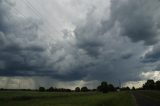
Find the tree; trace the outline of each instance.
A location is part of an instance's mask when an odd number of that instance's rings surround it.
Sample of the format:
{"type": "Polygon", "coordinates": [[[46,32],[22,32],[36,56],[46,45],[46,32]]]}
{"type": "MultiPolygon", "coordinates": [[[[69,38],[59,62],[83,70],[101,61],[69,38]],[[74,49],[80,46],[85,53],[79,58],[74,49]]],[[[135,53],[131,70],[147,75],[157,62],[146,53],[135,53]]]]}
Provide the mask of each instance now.
{"type": "Polygon", "coordinates": [[[86,92],[89,91],[87,87],[82,87],[81,90],[82,92],[86,92]]]}
{"type": "Polygon", "coordinates": [[[143,89],[151,90],[155,89],[155,85],[154,80],[147,80],[147,82],[143,85],[143,89]]]}
{"type": "Polygon", "coordinates": [[[115,91],[115,89],[113,85],[111,84],[109,84],[108,87],[108,91],[115,91]]]}
{"type": "Polygon", "coordinates": [[[49,92],[53,92],[54,90],[53,86],[52,88],[51,86],[48,90],[49,92]]]}
{"type": "Polygon", "coordinates": [[[103,81],[102,83],[101,81],[101,85],[97,87],[97,90],[101,92],[106,93],[108,92],[108,86],[107,82],[103,81]]]}
{"type": "Polygon", "coordinates": [[[75,92],[80,92],[80,88],[78,87],[76,87],[75,90],[75,92]]]}
{"type": "Polygon", "coordinates": [[[129,91],[130,89],[128,86],[127,87],[123,87],[119,90],[124,91],[129,91]]]}
{"type": "Polygon", "coordinates": [[[45,90],[45,88],[43,87],[39,87],[39,91],[42,92],[46,91],[45,90]]]}
{"type": "Polygon", "coordinates": [[[133,91],[136,90],[134,86],[132,88],[133,91]]]}
{"type": "Polygon", "coordinates": [[[155,86],[156,84],[156,89],[159,90],[160,90],[160,81],[156,81],[155,86]]]}

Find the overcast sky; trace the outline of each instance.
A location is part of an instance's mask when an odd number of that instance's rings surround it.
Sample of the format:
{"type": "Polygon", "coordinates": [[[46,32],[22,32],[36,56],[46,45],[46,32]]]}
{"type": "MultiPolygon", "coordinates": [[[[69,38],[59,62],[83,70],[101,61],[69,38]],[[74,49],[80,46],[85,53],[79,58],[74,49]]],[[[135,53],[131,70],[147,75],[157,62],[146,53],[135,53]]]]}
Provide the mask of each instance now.
{"type": "Polygon", "coordinates": [[[125,84],[137,86],[137,83],[145,81],[147,79],[160,80],[160,31],[160,0],[0,0],[0,87],[7,88],[15,88],[19,87],[24,88],[35,88],[38,86],[52,86],[73,88],[77,86],[88,86],[92,88],[98,85],[100,81],[107,81],[116,85],[120,81],[125,84]]]}

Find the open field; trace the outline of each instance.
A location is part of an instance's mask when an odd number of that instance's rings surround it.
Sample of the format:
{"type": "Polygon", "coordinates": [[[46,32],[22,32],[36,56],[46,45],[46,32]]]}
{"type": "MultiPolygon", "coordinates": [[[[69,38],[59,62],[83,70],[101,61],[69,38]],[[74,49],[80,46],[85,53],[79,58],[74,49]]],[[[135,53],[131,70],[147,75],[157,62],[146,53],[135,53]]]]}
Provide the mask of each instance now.
{"type": "Polygon", "coordinates": [[[0,92],[0,105],[3,106],[134,106],[134,102],[133,98],[129,92],[125,92],[111,93],[104,94],[95,92],[81,93],[59,93],[41,92],[26,92],[18,91],[12,92],[7,91],[3,92],[0,92]]]}

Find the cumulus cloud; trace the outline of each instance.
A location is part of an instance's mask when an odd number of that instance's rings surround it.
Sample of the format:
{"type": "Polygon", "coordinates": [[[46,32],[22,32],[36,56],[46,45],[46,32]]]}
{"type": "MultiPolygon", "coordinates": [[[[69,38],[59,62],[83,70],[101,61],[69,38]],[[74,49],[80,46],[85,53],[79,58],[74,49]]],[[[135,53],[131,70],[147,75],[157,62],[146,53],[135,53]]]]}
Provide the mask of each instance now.
{"type": "Polygon", "coordinates": [[[139,88],[143,86],[143,84],[147,81],[143,80],[141,81],[129,81],[122,84],[123,87],[130,87],[132,90],[132,87],[139,88]]]}
{"type": "Polygon", "coordinates": [[[142,76],[143,79],[152,79],[158,81],[156,80],[160,80],[160,72],[158,71],[149,71],[147,72],[142,72],[140,76],[142,76]]]}

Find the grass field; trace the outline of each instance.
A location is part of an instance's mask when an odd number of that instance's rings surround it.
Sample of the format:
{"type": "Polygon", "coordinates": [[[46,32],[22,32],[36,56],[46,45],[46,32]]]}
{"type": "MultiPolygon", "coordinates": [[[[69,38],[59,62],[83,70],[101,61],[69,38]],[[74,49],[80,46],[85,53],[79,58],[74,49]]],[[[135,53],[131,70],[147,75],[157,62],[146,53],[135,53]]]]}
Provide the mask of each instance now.
{"type": "Polygon", "coordinates": [[[134,106],[134,103],[133,98],[130,94],[129,92],[108,93],[106,94],[98,93],[94,92],[84,93],[59,93],[41,92],[23,92],[19,91],[15,92],[11,92],[5,91],[7,92],[0,92],[0,106],[134,106]]]}

